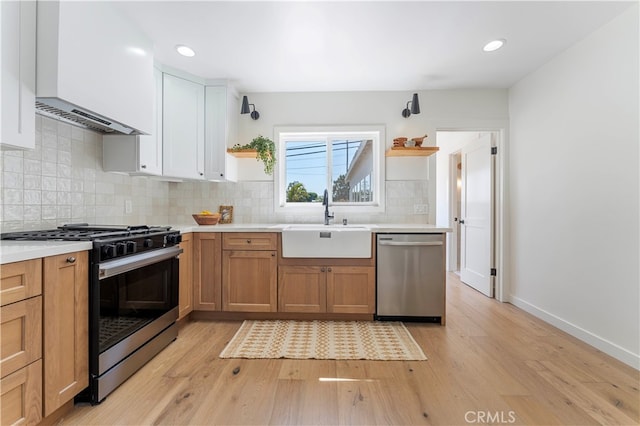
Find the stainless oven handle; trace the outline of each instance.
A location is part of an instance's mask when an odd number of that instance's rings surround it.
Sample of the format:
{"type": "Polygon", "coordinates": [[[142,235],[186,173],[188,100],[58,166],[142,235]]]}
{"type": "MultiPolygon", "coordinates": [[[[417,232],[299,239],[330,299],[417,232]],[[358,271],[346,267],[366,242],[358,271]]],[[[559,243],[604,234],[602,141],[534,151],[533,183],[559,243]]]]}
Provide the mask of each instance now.
{"type": "Polygon", "coordinates": [[[184,251],[181,247],[174,246],[143,253],[119,259],[116,259],[99,264],[99,272],[98,276],[100,280],[127,272],[172,258],[177,256],[184,251]]]}
{"type": "Polygon", "coordinates": [[[378,244],[381,246],[439,246],[443,245],[442,241],[420,242],[394,242],[380,241],[378,244]]]}

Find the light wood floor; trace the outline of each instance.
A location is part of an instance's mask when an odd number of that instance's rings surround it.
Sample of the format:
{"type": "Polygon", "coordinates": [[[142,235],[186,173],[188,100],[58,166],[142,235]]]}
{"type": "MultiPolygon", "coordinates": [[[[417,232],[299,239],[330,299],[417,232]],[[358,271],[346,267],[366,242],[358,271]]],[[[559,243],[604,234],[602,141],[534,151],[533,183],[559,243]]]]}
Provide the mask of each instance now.
{"type": "Polygon", "coordinates": [[[67,425],[82,424],[140,425],[153,424],[229,425],[234,424],[349,425],[364,424],[417,425],[424,424],[455,425],[493,423],[543,425],[583,425],[600,424],[635,425],[639,423],[640,379],[639,372],[588,346],[511,305],[489,299],[461,283],[453,273],[448,278],[447,325],[406,324],[410,331],[430,359],[410,362],[293,360],[247,360],[219,359],[218,355],[241,323],[195,321],[187,324],[180,332],[179,338],[98,406],[79,405],[61,422],[67,425]],[[349,379],[341,381],[321,381],[320,378],[349,379]]]}

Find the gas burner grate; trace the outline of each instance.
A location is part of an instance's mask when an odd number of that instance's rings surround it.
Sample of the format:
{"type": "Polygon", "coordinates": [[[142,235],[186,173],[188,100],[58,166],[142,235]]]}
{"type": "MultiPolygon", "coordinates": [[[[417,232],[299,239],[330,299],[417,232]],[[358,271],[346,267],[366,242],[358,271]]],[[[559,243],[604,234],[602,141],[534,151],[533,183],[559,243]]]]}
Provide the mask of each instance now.
{"type": "Polygon", "coordinates": [[[169,226],[149,226],[145,225],[133,226],[103,225],[71,224],[64,225],[56,229],[12,232],[2,234],[0,239],[13,240],[35,240],[44,241],[48,240],[69,241],[93,241],[98,239],[102,239],[118,237],[126,238],[156,233],[166,233],[172,228],[169,226]]]}
{"type": "Polygon", "coordinates": [[[152,322],[153,318],[119,317],[100,317],[99,322],[100,331],[99,334],[99,352],[102,352],[146,325],[152,322]]]}

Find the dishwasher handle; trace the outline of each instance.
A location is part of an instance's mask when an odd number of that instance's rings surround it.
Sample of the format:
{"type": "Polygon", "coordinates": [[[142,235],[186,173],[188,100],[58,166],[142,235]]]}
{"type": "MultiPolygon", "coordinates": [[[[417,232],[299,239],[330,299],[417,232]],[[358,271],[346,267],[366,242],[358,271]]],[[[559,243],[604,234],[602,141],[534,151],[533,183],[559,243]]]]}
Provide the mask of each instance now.
{"type": "Polygon", "coordinates": [[[417,246],[442,246],[444,242],[440,241],[418,242],[403,242],[383,241],[379,241],[377,245],[384,246],[400,246],[404,247],[417,246]]]}

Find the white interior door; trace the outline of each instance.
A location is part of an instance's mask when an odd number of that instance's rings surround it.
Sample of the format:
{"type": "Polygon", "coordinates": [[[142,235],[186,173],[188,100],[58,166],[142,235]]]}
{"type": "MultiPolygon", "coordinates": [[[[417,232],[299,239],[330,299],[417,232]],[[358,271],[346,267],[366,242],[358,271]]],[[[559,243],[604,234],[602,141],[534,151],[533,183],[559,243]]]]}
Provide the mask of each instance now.
{"type": "Polygon", "coordinates": [[[462,148],[462,163],[460,239],[460,277],[463,282],[488,296],[493,298],[493,287],[491,272],[493,257],[492,224],[493,213],[492,209],[493,189],[493,164],[491,152],[491,135],[488,134],[462,148]]]}

